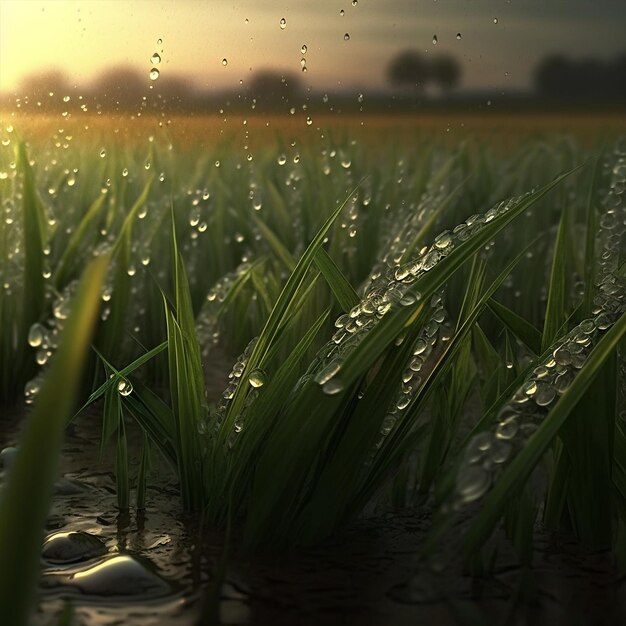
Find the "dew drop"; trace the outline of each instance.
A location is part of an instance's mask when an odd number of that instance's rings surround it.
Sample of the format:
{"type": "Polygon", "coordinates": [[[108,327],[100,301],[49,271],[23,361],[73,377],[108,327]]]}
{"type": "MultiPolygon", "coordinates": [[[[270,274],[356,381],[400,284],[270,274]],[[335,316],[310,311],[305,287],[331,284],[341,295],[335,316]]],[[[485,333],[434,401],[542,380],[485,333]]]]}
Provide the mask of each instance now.
{"type": "Polygon", "coordinates": [[[436,34],[434,35],[433,36],[432,41],[433,45],[436,45],[438,43],[438,39],[436,34]]]}
{"type": "Polygon", "coordinates": [[[151,60],[152,64],[157,65],[161,62],[161,58],[159,54],[155,52],[151,57],[151,60]]]}
{"type": "Polygon", "coordinates": [[[43,329],[41,325],[36,323],[31,326],[29,331],[28,338],[28,342],[30,346],[34,348],[39,347],[43,343],[44,335],[43,329]]]}
{"type": "Polygon", "coordinates": [[[156,68],[152,68],[150,71],[149,76],[152,81],[153,79],[153,81],[158,79],[160,74],[159,70],[156,68]]]}
{"type": "Polygon", "coordinates": [[[105,148],[102,148],[100,151],[99,155],[102,159],[103,158],[106,156],[106,152],[105,148]]]}
{"type": "Polygon", "coordinates": [[[488,490],[490,483],[490,479],[489,475],[483,468],[476,466],[471,466],[464,469],[464,470],[457,479],[456,490],[466,504],[478,499],[488,490]]]}
{"type": "Polygon", "coordinates": [[[349,41],[350,40],[350,36],[349,33],[346,32],[344,35],[344,39],[345,41],[349,41]]]}
{"type": "Polygon", "coordinates": [[[228,65],[228,61],[227,58],[223,58],[222,60],[222,64],[223,66],[227,66],[228,65]]]}
{"type": "Polygon", "coordinates": [[[48,350],[42,349],[41,348],[37,351],[36,355],[36,359],[35,359],[38,365],[42,366],[46,364],[48,360],[52,353],[48,350]]]}
{"type": "Polygon", "coordinates": [[[554,399],[556,395],[556,392],[554,388],[547,384],[542,383],[537,386],[537,391],[534,398],[537,405],[542,406],[546,406],[550,404],[554,399]]]}
{"type": "Polygon", "coordinates": [[[459,31],[456,35],[456,39],[459,40],[461,40],[462,36],[460,32],[459,31]]]}
{"type": "Polygon", "coordinates": [[[335,395],[341,392],[344,388],[343,382],[338,378],[333,378],[322,385],[322,391],[327,395],[335,395]]]}
{"type": "Polygon", "coordinates": [[[332,361],[321,370],[317,374],[314,379],[317,384],[323,385],[329,381],[340,371],[341,367],[341,361],[339,360],[332,361]]]}
{"type": "Polygon", "coordinates": [[[267,378],[265,373],[261,368],[256,368],[250,372],[248,379],[249,383],[252,387],[257,388],[262,387],[265,383],[267,378]]]}
{"type": "Polygon", "coordinates": [[[121,378],[117,384],[117,390],[120,395],[125,397],[130,395],[133,391],[133,387],[131,383],[127,379],[121,378]]]}
{"type": "Polygon", "coordinates": [[[301,47],[301,54],[303,55],[307,53],[307,45],[305,44],[304,43],[301,47]]]}
{"type": "Polygon", "coordinates": [[[402,394],[400,398],[396,401],[396,406],[399,410],[403,410],[408,407],[411,401],[411,396],[408,394],[402,394]]]}
{"type": "Polygon", "coordinates": [[[286,20],[283,16],[280,21],[280,26],[281,30],[284,30],[286,27],[286,20]]]}
{"type": "Polygon", "coordinates": [[[493,23],[496,24],[498,24],[498,18],[496,17],[493,18],[493,23]]]}
{"type": "Polygon", "coordinates": [[[501,464],[505,462],[509,457],[512,451],[512,445],[506,441],[500,440],[495,442],[490,452],[489,458],[493,463],[497,464],[501,464]]]}
{"type": "Polygon", "coordinates": [[[499,423],[495,431],[496,438],[503,440],[508,440],[513,438],[519,430],[519,426],[516,418],[512,416],[508,417],[499,423]]]}

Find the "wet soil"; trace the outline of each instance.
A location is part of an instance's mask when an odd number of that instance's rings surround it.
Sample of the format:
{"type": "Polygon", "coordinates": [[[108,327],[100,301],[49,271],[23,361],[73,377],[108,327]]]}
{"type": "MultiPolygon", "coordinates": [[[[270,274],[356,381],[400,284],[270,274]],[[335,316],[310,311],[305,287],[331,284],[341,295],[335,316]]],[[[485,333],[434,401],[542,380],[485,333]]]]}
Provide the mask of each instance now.
{"type": "MultiPolygon", "coordinates": [[[[412,626],[416,624],[539,625],[590,626],[626,624],[626,578],[619,576],[609,553],[586,551],[571,540],[537,529],[533,570],[520,567],[506,541],[498,540],[498,564],[490,577],[481,579],[465,576],[455,564],[444,568],[439,574],[421,573],[414,558],[430,525],[427,512],[382,510],[352,526],[321,547],[289,555],[248,556],[238,550],[235,530],[224,581],[218,589],[219,605],[212,619],[206,598],[213,587],[223,549],[223,534],[205,529],[181,514],[176,482],[166,467],[156,467],[149,480],[146,510],[117,514],[115,480],[108,455],[101,461],[98,454],[99,420],[89,415],[68,434],[63,450],[62,477],[57,483],[42,553],[42,573],[35,625],[52,624],[67,602],[72,603],[75,626],[183,626],[219,624],[412,626]]],[[[16,416],[1,421],[0,448],[13,445],[17,438],[16,416]]]]}

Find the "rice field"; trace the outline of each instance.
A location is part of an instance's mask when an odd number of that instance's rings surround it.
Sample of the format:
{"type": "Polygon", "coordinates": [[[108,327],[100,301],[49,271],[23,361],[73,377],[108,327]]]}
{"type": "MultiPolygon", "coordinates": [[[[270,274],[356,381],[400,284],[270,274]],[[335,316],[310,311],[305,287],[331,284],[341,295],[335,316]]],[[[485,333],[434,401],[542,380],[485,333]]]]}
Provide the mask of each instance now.
{"type": "MultiPolygon", "coordinates": [[[[247,555],[292,554],[315,549],[381,510],[428,515],[428,527],[415,550],[412,572],[401,584],[402,603],[429,604],[451,596],[446,573],[453,570],[487,579],[498,566],[500,546],[506,542],[522,567],[532,567],[537,533],[573,537],[578,545],[610,553],[618,577],[626,565],[626,314],[626,139],[623,118],[571,116],[435,116],[428,118],[361,116],[306,121],[287,117],[144,118],[52,117],[6,116],[0,131],[0,405],[20,419],[21,430],[2,452],[4,469],[0,505],[0,562],[15,564],[0,573],[0,611],[7,624],[27,624],[36,605],[37,581],[50,570],[40,554],[65,431],[89,424],[99,452],[113,467],[116,514],[145,511],[161,471],[173,476],[179,513],[222,535],[226,547],[200,602],[206,619],[219,624],[220,588],[229,566],[229,545],[247,555]]],[[[92,555],[64,583],[89,597],[92,555]]]]}

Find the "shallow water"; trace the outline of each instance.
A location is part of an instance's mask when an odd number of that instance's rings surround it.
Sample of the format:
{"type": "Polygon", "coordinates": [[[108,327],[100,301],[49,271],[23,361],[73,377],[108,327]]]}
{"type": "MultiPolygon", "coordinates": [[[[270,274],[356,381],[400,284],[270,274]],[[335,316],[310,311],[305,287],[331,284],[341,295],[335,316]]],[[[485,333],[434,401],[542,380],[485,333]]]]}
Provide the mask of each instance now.
{"type": "MultiPolygon", "coordinates": [[[[431,574],[420,576],[414,558],[430,524],[427,513],[387,511],[360,522],[320,548],[291,555],[267,555],[252,559],[238,551],[235,538],[225,580],[220,592],[218,624],[366,624],[371,625],[456,624],[473,614],[483,624],[617,624],[626,622],[626,579],[617,575],[609,554],[602,552],[586,552],[571,542],[538,530],[533,572],[519,568],[507,543],[498,541],[499,564],[492,578],[481,580],[461,575],[456,566],[445,570],[433,582],[431,574]]],[[[76,626],[186,626],[215,623],[201,613],[206,604],[204,599],[224,548],[220,532],[200,532],[196,523],[180,514],[178,494],[173,476],[162,468],[153,473],[149,482],[146,511],[117,515],[114,477],[108,460],[97,461],[98,418],[86,417],[67,438],[63,451],[62,478],[58,481],[42,551],[42,574],[36,626],[49,624],[52,616],[59,613],[68,599],[74,605],[76,626]]],[[[1,448],[16,443],[14,422],[3,426],[1,448]]]]}

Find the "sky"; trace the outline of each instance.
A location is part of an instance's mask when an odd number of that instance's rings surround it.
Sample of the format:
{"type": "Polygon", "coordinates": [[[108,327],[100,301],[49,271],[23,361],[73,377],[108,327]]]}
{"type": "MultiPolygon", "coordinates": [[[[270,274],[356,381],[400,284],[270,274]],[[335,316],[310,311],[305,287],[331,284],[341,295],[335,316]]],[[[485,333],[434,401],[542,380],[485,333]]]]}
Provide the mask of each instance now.
{"type": "Polygon", "coordinates": [[[390,59],[402,49],[411,48],[430,56],[445,53],[454,54],[464,68],[460,87],[467,89],[520,89],[531,85],[533,66],[546,54],[561,52],[576,58],[588,55],[606,59],[626,51],[626,0],[356,0],[247,0],[241,1],[205,0],[0,0],[0,92],[15,91],[26,75],[54,67],[64,70],[71,84],[84,87],[109,65],[129,64],[149,76],[152,54],[158,52],[162,59],[158,67],[161,73],[183,74],[203,88],[236,87],[256,70],[270,68],[297,74],[315,88],[377,89],[386,85],[385,69],[390,59]],[[301,59],[306,58],[307,73],[301,74],[301,59]]]}

